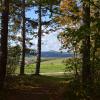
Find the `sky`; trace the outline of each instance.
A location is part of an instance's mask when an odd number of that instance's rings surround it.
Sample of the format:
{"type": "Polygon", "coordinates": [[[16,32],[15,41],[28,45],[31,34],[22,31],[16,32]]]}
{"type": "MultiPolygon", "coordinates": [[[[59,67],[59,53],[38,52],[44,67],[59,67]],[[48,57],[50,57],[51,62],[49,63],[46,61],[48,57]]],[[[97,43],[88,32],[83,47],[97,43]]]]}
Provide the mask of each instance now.
{"type": "MultiPolygon", "coordinates": [[[[57,35],[60,33],[58,32],[53,32],[44,36],[42,36],[42,51],[51,51],[51,50],[55,51],[59,51],[60,47],[61,47],[61,43],[60,42],[57,38],[57,35]]],[[[37,19],[38,17],[38,15],[34,12],[33,8],[29,10],[26,12],[26,17],[29,18],[34,19],[32,18],[37,19]]],[[[34,43],[34,46],[33,46],[36,50],[37,46],[37,38],[35,38],[31,41],[34,43]]],[[[49,16],[45,16],[47,17],[42,17],[43,22],[45,19],[46,21],[50,20],[49,16]]],[[[35,10],[38,8],[34,8],[35,10]]]]}
{"type": "MultiPolygon", "coordinates": [[[[60,47],[61,47],[61,45],[58,39],[57,40],[57,35],[59,35],[55,32],[44,36],[42,36],[42,51],[59,51],[60,47]]],[[[34,46],[36,49],[37,45],[37,39],[35,38],[31,41],[35,44],[34,46]]]]}

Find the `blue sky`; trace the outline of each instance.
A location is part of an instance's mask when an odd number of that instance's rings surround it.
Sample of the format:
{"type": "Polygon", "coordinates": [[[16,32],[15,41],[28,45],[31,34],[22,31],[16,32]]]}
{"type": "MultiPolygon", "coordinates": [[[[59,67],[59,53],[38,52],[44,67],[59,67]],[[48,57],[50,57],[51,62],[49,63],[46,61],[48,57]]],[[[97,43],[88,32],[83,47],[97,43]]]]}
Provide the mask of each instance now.
{"type": "MultiPolygon", "coordinates": [[[[53,32],[44,36],[42,36],[42,51],[51,51],[49,50],[59,51],[59,50],[61,46],[61,44],[57,38],[57,35],[60,33],[58,32],[53,32]]],[[[26,17],[30,18],[34,19],[32,18],[36,19],[39,17],[37,16],[39,15],[35,14],[34,9],[38,9],[36,8],[32,9],[34,8],[30,9],[30,10],[26,12],[26,17]]],[[[35,50],[37,46],[37,38],[33,38],[35,39],[31,41],[35,44],[34,46],[35,50]]],[[[49,16],[45,16],[47,17],[43,17],[42,20],[50,20],[49,16]]]]}

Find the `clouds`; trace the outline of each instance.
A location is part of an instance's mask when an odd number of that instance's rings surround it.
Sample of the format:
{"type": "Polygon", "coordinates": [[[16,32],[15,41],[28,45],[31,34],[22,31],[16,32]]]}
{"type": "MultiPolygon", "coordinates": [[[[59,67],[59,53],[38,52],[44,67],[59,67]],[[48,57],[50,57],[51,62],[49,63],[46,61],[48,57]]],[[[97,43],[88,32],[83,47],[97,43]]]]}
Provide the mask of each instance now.
{"type": "Polygon", "coordinates": [[[43,42],[42,47],[42,51],[46,51],[53,50],[58,51],[61,45],[57,38],[57,35],[59,35],[55,32],[44,36],[43,38],[42,36],[42,44],[43,42]]]}
{"type": "MultiPolygon", "coordinates": [[[[61,46],[61,45],[58,39],[57,40],[57,35],[59,35],[55,32],[53,33],[44,35],[43,37],[42,35],[42,51],[51,51],[49,50],[59,51],[59,50],[61,46]]],[[[34,43],[34,47],[33,45],[32,48],[37,49],[37,38],[35,38],[31,41],[34,43]]]]}

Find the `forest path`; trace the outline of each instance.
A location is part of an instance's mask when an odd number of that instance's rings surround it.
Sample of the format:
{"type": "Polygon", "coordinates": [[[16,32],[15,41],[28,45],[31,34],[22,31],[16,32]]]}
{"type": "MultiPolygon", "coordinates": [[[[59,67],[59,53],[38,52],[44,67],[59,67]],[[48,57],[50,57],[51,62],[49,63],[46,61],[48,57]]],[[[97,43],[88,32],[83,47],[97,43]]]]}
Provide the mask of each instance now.
{"type": "Polygon", "coordinates": [[[60,76],[58,77],[54,76],[56,77],[52,76],[47,76],[43,75],[45,76],[39,75],[41,76],[29,75],[25,75],[23,76],[8,76],[6,79],[6,89],[7,91],[6,100],[63,100],[62,97],[63,97],[63,93],[65,92],[67,85],[69,82],[66,78],[61,76],[60,78],[60,76]]]}
{"type": "Polygon", "coordinates": [[[9,90],[7,94],[7,99],[5,100],[62,100],[62,96],[61,96],[63,92],[58,92],[60,91],[54,88],[44,87],[37,87],[39,88],[35,88],[30,90],[9,90]]]}

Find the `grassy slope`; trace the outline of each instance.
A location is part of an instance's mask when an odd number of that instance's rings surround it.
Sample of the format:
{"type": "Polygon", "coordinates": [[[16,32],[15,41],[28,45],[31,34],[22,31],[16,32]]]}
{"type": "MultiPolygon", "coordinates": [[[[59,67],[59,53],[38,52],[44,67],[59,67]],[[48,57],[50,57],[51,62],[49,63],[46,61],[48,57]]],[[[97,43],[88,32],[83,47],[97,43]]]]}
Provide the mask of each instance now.
{"type": "MultiPolygon", "coordinates": [[[[62,62],[64,58],[56,58],[58,59],[54,58],[56,59],[51,59],[44,61],[41,62],[41,73],[46,73],[59,72],[64,72],[65,68],[65,66],[62,62]]],[[[28,73],[32,74],[33,73],[34,75],[35,69],[35,64],[29,64],[31,65],[27,65],[25,68],[25,73],[28,73]]],[[[19,73],[19,67],[16,72],[17,73],[19,73]]]]}

